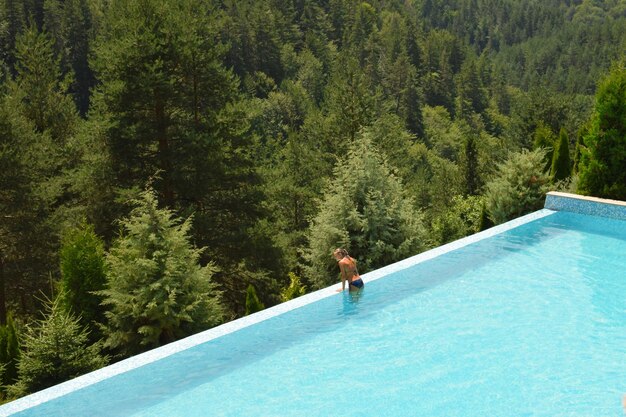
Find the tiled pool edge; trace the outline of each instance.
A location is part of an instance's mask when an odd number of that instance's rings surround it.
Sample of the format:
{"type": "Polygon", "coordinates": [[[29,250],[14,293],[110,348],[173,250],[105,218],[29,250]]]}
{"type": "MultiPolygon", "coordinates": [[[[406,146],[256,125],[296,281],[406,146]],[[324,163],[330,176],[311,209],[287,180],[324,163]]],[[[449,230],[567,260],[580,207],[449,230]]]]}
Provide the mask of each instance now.
{"type": "Polygon", "coordinates": [[[556,211],[565,211],[588,215],[612,218],[622,220],[626,220],[626,202],[621,201],[597,198],[559,192],[548,192],[546,198],[544,208],[556,211]]]}
{"type": "MultiPolygon", "coordinates": [[[[338,283],[331,286],[275,306],[254,314],[235,320],[186,338],[135,356],[100,369],[0,406],[0,417],[9,416],[91,385],[103,380],[164,358],[171,355],[230,333],[336,294],[338,283]]],[[[520,226],[555,213],[555,211],[547,209],[542,209],[478,233],[427,251],[363,275],[366,283],[407,268],[449,252],[520,226]]]]}

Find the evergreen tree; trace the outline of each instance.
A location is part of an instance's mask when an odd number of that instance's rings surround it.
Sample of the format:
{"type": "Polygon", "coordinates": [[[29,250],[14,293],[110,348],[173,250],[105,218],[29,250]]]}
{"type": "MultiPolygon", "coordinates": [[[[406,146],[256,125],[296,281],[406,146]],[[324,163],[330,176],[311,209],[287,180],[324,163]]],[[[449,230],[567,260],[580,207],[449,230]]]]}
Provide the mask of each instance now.
{"type": "Polygon", "coordinates": [[[255,287],[251,284],[247,287],[246,296],[246,300],[245,307],[246,305],[245,315],[249,315],[255,313],[264,309],[265,308],[263,304],[259,299],[256,292],[255,287]]]}
{"type": "Polygon", "coordinates": [[[550,174],[553,181],[559,181],[570,177],[572,169],[569,152],[569,139],[566,131],[562,128],[559,134],[559,139],[556,145],[552,162],[550,174]]]}
{"type": "Polygon", "coordinates": [[[581,150],[581,159],[579,165],[580,181],[578,187],[579,192],[599,197],[626,200],[626,135],[626,67],[617,65],[600,84],[598,88],[594,113],[591,119],[590,126],[583,138],[584,145],[581,150]]]}
{"type": "Polygon", "coordinates": [[[106,336],[105,345],[125,355],[131,355],[163,345],[218,324],[222,319],[223,312],[215,286],[210,280],[216,268],[210,264],[203,267],[198,263],[202,249],[194,248],[190,242],[191,219],[182,222],[174,218],[170,210],[158,208],[155,193],[151,190],[142,192],[140,199],[134,201],[135,207],[128,218],[121,221],[122,233],[114,243],[107,257],[108,288],[98,293],[105,298],[103,302],[108,308],[106,314],[107,322],[103,329],[106,336]]]}
{"type": "Polygon", "coordinates": [[[340,56],[335,63],[334,69],[326,90],[327,98],[325,104],[333,123],[336,127],[335,137],[340,140],[346,138],[353,140],[361,128],[370,124],[375,116],[378,104],[378,97],[370,93],[366,77],[355,59],[350,57],[340,56]]]}
{"type": "Polygon", "coordinates": [[[456,101],[456,114],[460,117],[469,118],[472,113],[483,113],[487,107],[487,100],[474,59],[470,58],[463,62],[460,73],[458,74],[456,82],[456,90],[457,94],[456,101]]]}
{"type": "Polygon", "coordinates": [[[184,215],[194,213],[194,236],[198,245],[207,247],[206,258],[219,260],[224,271],[243,259],[253,259],[257,249],[249,233],[261,216],[259,177],[255,167],[254,139],[249,132],[248,115],[238,93],[238,84],[234,74],[221,63],[225,48],[219,40],[217,13],[213,13],[209,3],[199,0],[185,0],[181,2],[162,0],[128,1],[113,2],[106,12],[106,28],[96,40],[94,65],[100,84],[93,98],[95,109],[93,117],[99,120],[114,177],[108,180],[123,202],[158,172],[158,177],[153,183],[162,203],[184,215]]]}
{"type": "Polygon", "coordinates": [[[0,210],[3,214],[0,218],[0,324],[6,321],[6,301],[11,301],[16,311],[29,310],[36,302],[30,295],[42,289],[48,290],[49,274],[56,270],[54,229],[60,224],[50,218],[60,204],[64,192],[62,183],[64,162],[62,144],[71,129],[72,109],[66,107],[61,83],[56,76],[55,61],[48,41],[32,27],[22,35],[18,36],[16,54],[18,58],[16,78],[0,89],[0,165],[3,174],[0,178],[0,210]]]}
{"type": "Polygon", "coordinates": [[[13,383],[16,382],[18,376],[17,367],[19,360],[19,342],[17,330],[11,314],[7,315],[7,321],[6,325],[0,325],[0,366],[2,366],[3,370],[0,374],[0,391],[4,391],[4,387],[13,383]]]}
{"type": "MultiPolygon", "coordinates": [[[[38,32],[34,26],[30,26],[17,38],[16,53],[16,77],[8,86],[7,104],[13,107],[27,125],[26,129],[32,130],[25,152],[30,173],[30,188],[34,197],[40,201],[40,220],[43,227],[49,229],[49,233],[59,234],[69,218],[72,205],[72,196],[66,172],[70,165],[71,156],[67,151],[67,144],[75,134],[80,124],[80,120],[74,103],[68,89],[72,79],[71,74],[61,75],[60,60],[54,53],[52,40],[44,33],[38,32]]],[[[56,264],[57,239],[45,241],[47,258],[43,265],[56,273],[57,267],[50,267],[51,263],[56,264]]]]}
{"type": "Polygon", "coordinates": [[[363,273],[415,254],[424,248],[424,231],[420,214],[414,210],[412,201],[405,197],[401,181],[391,173],[385,161],[372,145],[371,140],[367,134],[361,136],[348,148],[345,160],[336,166],[333,178],[323,194],[319,212],[312,221],[308,235],[309,245],[305,252],[307,263],[307,279],[317,288],[324,287],[334,281],[337,271],[331,255],[335,247],[346,247],[354,258],[359,259],[359,270],[363,273]]]}
{"type": "Polygon", "coordinates": [[[551,129],[542,122],[537,126],[533,135],[533,149],[543,149],[546,155],[546,169],[550,169],[554,158],[555,150],[557,139],[551,129]]]}
{"type": "Polygon", "coordinates": [[[26,118],[34,123],[36,131],[40,133],[47,132],[57,149],[53,148],[47,151],[59,159],[55,154],[60,151],[56,150],[73,134],[77,121],[76,109],[67,91],[71,82],[71,75],[62,76],[60,69],[60,58],[54,55],[53,42],[46,34],[40,32],[34,27],[30,26],[18,38],[16,42],[16,78],[11,94],[18,99],[21,110],[26,118]]]}
{"type": "Polygon", "coordinates": [[[104,251],[103,243],[94,231],[93,226],[83,223],[82,225],[67,232],[60,251],[60,264],[61,276],[59,301],[61,308],[78,316],[82,326],[92,329],[92,340],[98,340],[99,332],[94,332],[95,323],[104,323],[103,307],[100,305],[103,298],[95,293],[104,289],[106,283],[104,251]]]}
{"type": "Polygon", "coordinates": [[[0,33],[0,60],[4,61],[13,75],[15,60],[15,45],[17,37],[22,31],[26,24],[25,8],[22,0],[6,0],[0,6],[0,27],[3,29],[0,33]]]}
{"type": "Polygon", "coordinates": [[[8,394],[17,397],[38,391],[105,366],[108,361],[107,357],[101,355],[99,345],[88,345],[88,332],[80,326],[78,319],[62,310],[59,305],[58,301],[48,301],[46,306],[45,317],[27,328],[22,345],[18,368],[19,377],[16,383],[8,387],[8,394]]]}
{"type": "Polygon", "coordinates": [[[74,73],[74,77],[69,88],[78,109],[82,115],[86,115],[89,105],[90,90],[96,82],[88,61],[90,50],[90,45],[93,40],[93,18],[88,0],[44,0],[44,28],[55,42],[55,51],[61,59],[61,64],[64,71],[74,73]]]}
{"type": "Polygon", "coordinates": [[[493,179],[487,183],[485,192],[487,208],[491,219],[496,225],[541,208],[543,203],[549,182],[549,178],[544,169],[544,152],[540,149],[533,151],[524,150],[518,153],[512,153],[506,161],[498,165],[498,169],[493,179]]]}
{"type": "Polygon", "coordinates": [[[466,188],[466,195],[477,195],[481,184],[478,169],[478,150],[476,144],[476,139],[471,134],[466,137],[464,148],[464,157],[463,161],[464,173],[466,188]]]}

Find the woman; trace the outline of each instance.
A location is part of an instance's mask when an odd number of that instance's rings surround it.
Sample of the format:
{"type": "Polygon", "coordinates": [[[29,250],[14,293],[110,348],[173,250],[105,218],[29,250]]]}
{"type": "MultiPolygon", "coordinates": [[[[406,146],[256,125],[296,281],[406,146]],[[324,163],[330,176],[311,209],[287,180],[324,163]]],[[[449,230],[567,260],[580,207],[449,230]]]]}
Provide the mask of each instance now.
{"type": "Polygon", "coordinates": [[[348,253],[345,249],[337,248],[333,253],[334,258],[338,261],[339,269],[340,267],[342,288],[337,290],[338,293],[344,290],[347,281],[349,285],[349,291],[354,291],[362,289],[364,287],[364,283],[359,274],[357,269],[356,262],[348,253]]]}

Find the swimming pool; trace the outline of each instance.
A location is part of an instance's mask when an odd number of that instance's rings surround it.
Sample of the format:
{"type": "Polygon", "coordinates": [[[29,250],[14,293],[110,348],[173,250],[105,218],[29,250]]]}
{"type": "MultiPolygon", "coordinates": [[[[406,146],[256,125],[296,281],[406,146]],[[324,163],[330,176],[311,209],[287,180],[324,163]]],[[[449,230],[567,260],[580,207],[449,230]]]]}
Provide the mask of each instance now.
{"type": "Polygon", "coordinates": [[[366,283],[366,290],[357,298],[348,294],[330,295],[290,311],[186,349],[57,398],[17,412],[16,416],[328,416],[531,416],[615,416],[621,413],[620,401],[626,387],[626,221],[570,213],[542,210],[532,221],[421,262],[366,283]]]}

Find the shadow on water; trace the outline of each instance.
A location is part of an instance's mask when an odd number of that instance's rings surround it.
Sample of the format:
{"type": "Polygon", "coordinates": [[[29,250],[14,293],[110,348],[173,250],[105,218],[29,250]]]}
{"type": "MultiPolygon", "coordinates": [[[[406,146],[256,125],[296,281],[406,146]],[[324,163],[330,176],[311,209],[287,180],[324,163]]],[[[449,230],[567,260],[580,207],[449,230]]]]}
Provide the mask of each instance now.
{"type": "Polygon", "coordinates": [[[335,331],[346,325],[349,320],[365,320],[385,306],[427,290],[488,263],[552,238],[577,226],[577,218],[571,219],[558,213],[461,248],[368,283],[364,290],[352,293],[347,292],[323,299],[207,342],[130,371],[102,381],[18,414],[24,416],[59,415],[59,409],[64,416],[107,416],[128,415],[134,413],[213,380],[282,350],[301,343],[322,333],[335,331]],[[95,408],[94,404],[104,404],[95,408]]]}

